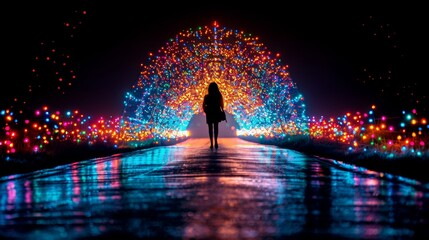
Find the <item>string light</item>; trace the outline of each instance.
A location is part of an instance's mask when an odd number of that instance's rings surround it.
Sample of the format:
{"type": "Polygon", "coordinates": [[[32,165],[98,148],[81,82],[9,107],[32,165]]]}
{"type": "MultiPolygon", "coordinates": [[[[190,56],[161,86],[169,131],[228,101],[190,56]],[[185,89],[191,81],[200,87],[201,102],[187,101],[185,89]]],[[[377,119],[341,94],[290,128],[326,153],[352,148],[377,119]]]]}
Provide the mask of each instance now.
{"type": "Polygon", "coordinates": [[[225,102],[225,110],[232,115],[238,124],[237,135],[244,136],[269,136],[273,138],[283,138],[287,135],[308,135],[308,124],[305,112],[304,97],[298,92],[296,84],[290,78],[287,65],[282,65],[278,54],[273,56],[257,38],[238,30],[227,29],[214,22],[212,27],[207,26],[180,32],[163,47],[158,51],[158,55],[149,54],[149,65],[142,65],[141,74],[136,85],[126,94],[125,107],[121,129],[121,139],[128,141],[144,141],[152,138],[161,139],[167,139],[187,136],[186,129],[193,115],[197,114],[202,112],[202,100],[207,91],[210,82],[216,82],[219,86],[225,102]]]}

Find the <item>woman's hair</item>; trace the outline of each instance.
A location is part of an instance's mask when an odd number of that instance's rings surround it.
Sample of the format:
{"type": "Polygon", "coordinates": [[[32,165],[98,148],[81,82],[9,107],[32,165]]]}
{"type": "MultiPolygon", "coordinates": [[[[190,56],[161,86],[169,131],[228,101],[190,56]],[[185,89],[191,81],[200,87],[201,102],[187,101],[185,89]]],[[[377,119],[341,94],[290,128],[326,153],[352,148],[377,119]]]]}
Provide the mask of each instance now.
{"type": "Polygon", "coordinates": [[[220,92],[218,86],[215,82],[211,82],[209,85],[208,90],[209,95],[220,95],[220,92]]]}

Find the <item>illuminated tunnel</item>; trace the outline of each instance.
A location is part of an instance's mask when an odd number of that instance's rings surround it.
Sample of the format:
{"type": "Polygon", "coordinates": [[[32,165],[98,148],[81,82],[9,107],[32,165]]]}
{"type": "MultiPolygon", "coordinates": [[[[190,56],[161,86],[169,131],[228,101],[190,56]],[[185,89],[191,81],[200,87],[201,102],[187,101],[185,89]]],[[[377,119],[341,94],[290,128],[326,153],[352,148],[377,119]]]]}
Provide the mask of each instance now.
{"type": "Polygon", "coordinates": [[[289,136],[308,135],[308,125],[304,97],[298,91],[296,85],[289,76],[288,65],[282,65],[279,55],[273,56],[257,38],[241,31],[221,28],[215,21],[212,26],[199,27],[181,32],[171,39],[155,54],[149,54],[149,65],[141,65],[141,71],[137,82],[126,95],[124,102],[124,108],[120,131],[120,136],[123,141],[130,142],[142,142],[150,140],[160,141],[165,140],[187,138],[189,133],[187,128],[192,117],[202,112],[202,100],[207,91],[209,83],[213,81],[217,83],[224,97],[225,109],[234,119],[238,124],[236,132],[238,136],[267,137],[277,139],[289,136]]]}

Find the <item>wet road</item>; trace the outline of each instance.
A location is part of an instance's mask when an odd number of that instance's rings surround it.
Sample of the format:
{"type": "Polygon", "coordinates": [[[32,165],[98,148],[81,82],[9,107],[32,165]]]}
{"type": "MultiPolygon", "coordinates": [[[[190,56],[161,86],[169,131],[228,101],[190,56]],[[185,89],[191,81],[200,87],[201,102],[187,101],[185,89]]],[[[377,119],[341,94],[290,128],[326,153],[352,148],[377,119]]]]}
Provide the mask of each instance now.
{"type": "Polygon", "coordinates": [[[0,179],[0,239],[106,239],[114,237],[125,239],[290,239],[324,238],[335,239],[429,239],[429,188],[412,180],[400,179],[312,157],[290,150],[247,142],[236,138],[220,139],[219,149],[211,151],[207,139],[191,139],[178,145],[141,150],[131,153],[86,161],[21,175],[8,176],[0,179]]]}

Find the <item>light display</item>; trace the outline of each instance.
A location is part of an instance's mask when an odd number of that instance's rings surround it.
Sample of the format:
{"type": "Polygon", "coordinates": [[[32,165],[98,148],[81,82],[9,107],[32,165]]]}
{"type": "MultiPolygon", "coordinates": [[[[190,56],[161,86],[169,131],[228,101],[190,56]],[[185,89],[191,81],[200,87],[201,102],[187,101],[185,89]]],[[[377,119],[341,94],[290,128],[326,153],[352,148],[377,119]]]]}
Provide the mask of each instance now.
{"type": "Polygon", "coordinates": [[[211,27],[207,26],[180,32],[155,54],[150,54],[149,65],[142,65],[141,73],[137,83],[126,95],[124,103],[124,110],[120,133],[121,140],[129,142],[137,141],[175,139],[188,136],[187,128],[192,116],[202,112],[202,101],[210,82],[217,82],[224,98],[225,110],[232,115],[238,124],[237,135],[242,136],[267,136],[273,138],[281,138],[293,135],[308,135],[308,124],[303,96],[298,92],[296,85],[289,76],[288,65],[282,64],[278,54],[274,56],[257,38],[240,31],[220,27],[215,21],[211,27]]]}
{"type": "MultiPolygon", "coordinates": [[[[281,145],[286,141],[296,143],[303,136],[312,140],[312,144],[321,144],[330,146],[333,151],[341,151],[346,154],[359,152],[363,157],[398,158],[429,158],[429,125],[427,121],[427,113],[417,107],[393,116],[382,115],[374,104],[369,111],[350,113],[335,117],[307,117],[303,96],[298,91],[296,85],[289,76],[288,66],[281,63],[280,56],[267,50],[258,38],[240,31],[222,28],[215,22],[211,27],[207,26],[180,32],[155,54],[149,54],[149,60],[147,65],[142,64],[140,76],[136,84],[125,96],[123,116],[113,116],[96,119],[77,110],[63,112],[51,109],[48,105],[34,109],[15,106],[0,110],[0,163],[27,157],[32,161],[36,159],[37,154],[43,155],[68,144],[72,146],[79,145],[98,146],[102,144],[112,148],[142,147],[169,144],[186,139],[189,135],[187,128],[193,116],[202,112],[202,102],[210,82],[217,82],[224,97],[226,111],[232,115],[237,123],[237,136],[249,139],[262,139],[266,142],[281,145]]],[[[47,88],[45,92],[62,92],[74,77],[72,69],[65,71],[56,71],[60,85],[55,90],[47,88]]],[[[62,51],[47,48],[52,52],[48,59],[44,57],[37,58],[52,64],[63,62],[60,66],[66,67],[61,57],[68,59],[67,55],[55,55],[62,51]]],[[[33,70],[34,76],[42,79],[42,66],[51,66],[40,61],[33,70]]],[[[39,85],[41,89],[47,85],[39,85]]]]}

